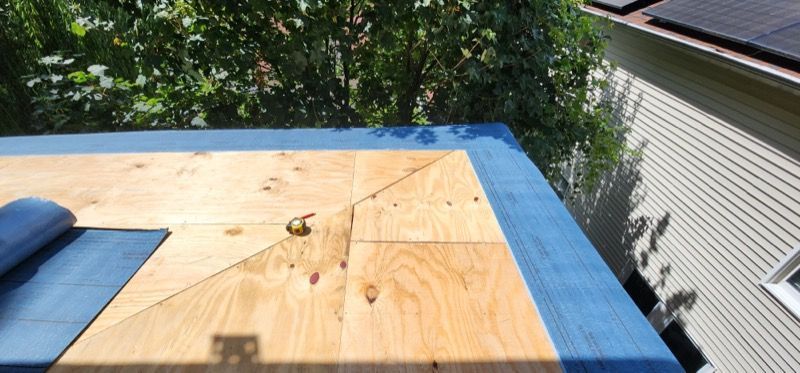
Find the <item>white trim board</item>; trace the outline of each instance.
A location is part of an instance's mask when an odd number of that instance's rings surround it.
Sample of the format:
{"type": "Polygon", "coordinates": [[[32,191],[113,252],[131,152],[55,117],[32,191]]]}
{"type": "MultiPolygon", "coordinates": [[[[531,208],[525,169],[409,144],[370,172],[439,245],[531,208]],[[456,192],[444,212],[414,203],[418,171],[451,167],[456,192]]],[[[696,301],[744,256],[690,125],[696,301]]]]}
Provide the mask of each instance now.
{"type": "Polygon", "coordinates": [[[759,284],[765,289],[792,313],[796,317],[800,319],[800,292],[789,284],[786,280],[792,275],[800,269],[800,244],[798,244],[769,272],[765,276],[759,284]]]}

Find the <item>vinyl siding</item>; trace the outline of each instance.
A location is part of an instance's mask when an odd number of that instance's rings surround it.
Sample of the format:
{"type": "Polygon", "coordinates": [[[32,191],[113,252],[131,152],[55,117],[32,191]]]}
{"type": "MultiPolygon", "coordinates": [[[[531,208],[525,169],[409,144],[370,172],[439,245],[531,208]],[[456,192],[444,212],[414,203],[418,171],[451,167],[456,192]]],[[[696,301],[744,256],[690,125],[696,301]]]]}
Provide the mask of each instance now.
{"type": "Polygon", "coordinates": [[[595,191],[585,194],[569,204],[570,210],[613,271],[623,280],[631,267],[637,267],[714,366],[721,371],[800,371],[800,322],[758,285],[763,276],[800,241],[800,90],[767,79],[619,24],[610,33],[611,41],[605,58],[618,66],[612,77],[612,91],[617,99],[616,118],[631,128],[626,138],[630,146],[640,150],[638,155],[627,157],[619,167],[605,176],[595,191]]]}

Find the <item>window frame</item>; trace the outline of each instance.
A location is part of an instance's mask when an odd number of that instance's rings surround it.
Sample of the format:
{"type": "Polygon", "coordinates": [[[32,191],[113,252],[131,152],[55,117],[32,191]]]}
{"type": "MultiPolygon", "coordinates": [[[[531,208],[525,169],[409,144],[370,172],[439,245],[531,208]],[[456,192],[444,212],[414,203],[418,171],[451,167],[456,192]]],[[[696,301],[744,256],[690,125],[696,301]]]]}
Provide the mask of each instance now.
{"type": "Polygon", "coordinates": [[[800,244],[798,244],[769,272],[765,275],[760,284],[765,290],[769,293],[791,313],[800,320],[800,292],[787,281],[792,275],[800,272],[800,244]]]}

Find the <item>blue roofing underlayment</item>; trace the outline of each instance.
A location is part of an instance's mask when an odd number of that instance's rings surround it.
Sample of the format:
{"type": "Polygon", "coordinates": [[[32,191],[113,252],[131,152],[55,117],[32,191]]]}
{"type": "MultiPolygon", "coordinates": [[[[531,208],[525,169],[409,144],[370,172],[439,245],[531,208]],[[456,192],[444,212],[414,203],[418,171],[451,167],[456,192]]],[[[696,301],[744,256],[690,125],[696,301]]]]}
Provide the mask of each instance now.
{"type": "Polygon", "coordinates": [[[287,150],[440,150],[461,149],[467,152],[495,213],[511,250],[550,336],[563,368],[568,372],[595,371],[632,372],[651,371],[683,371],[675,358],[632,301],[536,167],[528,158],[504,124],[490,124],[346,129],[236,130],[158,131],[0,138],[0,155],[46,155],[104,153],[287,150]]]}
{"type": "Polygon", "coordinates": [[[50,201],[36,198],[27,198],[12,202],[0,208],[0,372],[40,372],[50,366],[69,345],[103,309],[146,260],[166,235],[166,230],[134,231],[72,228],[75,218],[69,211],[50,201]]]}
{"type": "MultiPolygon", "coordinates": [[[[38,198],[22,198],[0,207],[0,277],[8,272],[40,249],[71,228],[76,223],[76,217],[68,210],[51,201],[38,198]]],[[[4,312],[0,308],[0,315],[4,312]]]]}

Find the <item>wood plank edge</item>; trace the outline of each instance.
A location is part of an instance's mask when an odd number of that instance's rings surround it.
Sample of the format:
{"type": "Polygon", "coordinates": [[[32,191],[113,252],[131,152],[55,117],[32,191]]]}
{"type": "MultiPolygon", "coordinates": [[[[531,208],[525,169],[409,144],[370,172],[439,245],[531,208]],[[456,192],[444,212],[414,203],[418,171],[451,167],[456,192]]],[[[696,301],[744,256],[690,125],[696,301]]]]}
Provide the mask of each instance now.
{"type": "MultiPolygon", "coordinates": [[[[363,202],[372,196],[384,191],[385,190],[402,181],[429,167],[443,159],[454,152],[454,150],[450,150],[445,152],[442,156],[437,158],[408,174],[398,179],[374,192],[370,193],[366,196],[355,202],[350,203],[354,209],[358,204],[363,202]]],[[[351,199],[352,197],[353,190],[351,187],[351,199]]],[[[352,224],[351,227],[352,230],[352,224]]]]}

